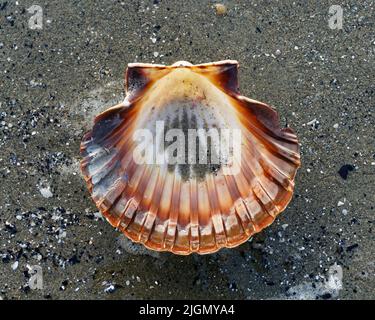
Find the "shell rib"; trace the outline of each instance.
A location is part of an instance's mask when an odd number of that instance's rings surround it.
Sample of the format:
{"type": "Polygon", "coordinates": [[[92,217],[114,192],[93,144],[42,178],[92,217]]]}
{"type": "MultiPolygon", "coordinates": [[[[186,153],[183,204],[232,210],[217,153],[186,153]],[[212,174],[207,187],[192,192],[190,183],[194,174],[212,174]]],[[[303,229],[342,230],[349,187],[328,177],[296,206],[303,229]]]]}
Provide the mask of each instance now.
{"type": "MultiPolygon", "coordinates": [[[[129,64],[126,73],[126,97],[124,102],[105,111],[96,117],[93,129],[84,136],[81,145],[81,169],[94,202],[109,222],[134,241],[143,243],[147,248],[159,251],[168,251],[184,255],[196,252],[201,254],[212,253],[223,247],[235,247],[272,223],[277,215],[284,210],[292,197],[296,172],[300,164],[298,139],[291,128],[280,128],[277,112],[265,104],[239,95],[237,78],[238,62],[227,60],[213,63],[194,65],[182,61],[169,66],[137,63],[129,64]],[[134,153],[138,145],[133,134],[139,129],[153,130],[159,121],[164,121],[166,129],[180,129],[185,133],[190,129],[213,128],[235,128],[241,131],[241,157],[233,159],[239,170],[229,174],[224,173],[224,165],[177,164],[172,166],[158,163],[140,164],[134,159],[134,153]]],[[[146,148],[156,148],[159,142],[156,138],[146,148]]]]}

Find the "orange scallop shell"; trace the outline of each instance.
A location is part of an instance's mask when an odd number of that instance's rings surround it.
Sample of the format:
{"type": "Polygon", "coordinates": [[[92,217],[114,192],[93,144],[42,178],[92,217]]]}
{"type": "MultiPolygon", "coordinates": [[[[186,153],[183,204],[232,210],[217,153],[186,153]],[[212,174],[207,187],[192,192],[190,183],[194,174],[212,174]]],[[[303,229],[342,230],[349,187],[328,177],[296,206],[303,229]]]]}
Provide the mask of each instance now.
{"type": "Polygon", "coordinates": [[[93,129],[84,136],[81,145],[81,169],[94,202],[107,220],[133,241],[143,243],[147,248],[159,251],[170,251],[176,254],[186,255],[195,252],[202,254],[212,253],[221,248],[237,246],[272,223],[277,215],[285,209],[292,197],[296,172],[300,164],[298,139],[291,128],[280,128],[277,112],[265,104],[239,95],[237,77],[238,61],[227,61],[195,65],[182,61],[169,66],[137,63],[129,64],[126,73],[126,98],[124,102],[108,109],[96,117],[93,129]],[[151,124],[157,119],[170,116],[174,111],[177,115],[177,127],[192,123],[191,116],[199,119],[211,117],[218,126],[233,126],[240,128],[242,136],[240,171],[232,175],[224,175],[221,167],[216,171],[205,170],[202,174],[192,174],[192,167],[187,175],[178,170],[169,170],[158,164],[137,164],[132,156],[135,146],[132,136],[135,130],[151,124]],[[190,111],[188,117],[179,116],[185,109],[190,111]]]}

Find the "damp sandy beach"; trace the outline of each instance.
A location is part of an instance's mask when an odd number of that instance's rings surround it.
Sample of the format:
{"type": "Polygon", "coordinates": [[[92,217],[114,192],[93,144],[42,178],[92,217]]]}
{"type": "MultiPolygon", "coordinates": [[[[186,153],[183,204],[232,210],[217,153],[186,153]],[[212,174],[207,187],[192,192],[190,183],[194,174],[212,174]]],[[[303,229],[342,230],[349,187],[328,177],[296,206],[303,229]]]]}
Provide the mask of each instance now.
{"type": "Polygon", "coordinates": [[[171,0],[115,1],[38,1],[42,19],[42,28],[30,28],[30,19],[36,14],[27,10],[36,3],[28,0],[0,2],[0,299],[308,299],[375,299],[375,113],[374,67],[375,63],[374,1],[340,1],[343,12],[342,29],[332,29],[329,24],[331,1],[308,2],[304,1],[221,1],[225,8],[214,6],[220,2],[204,0],[176,1],[171,0]],[[281,125],[293,127],[300,141],[302,165],[296,177],[293,200],[271,226],[236,248],[219,250],[216,254],[181,256],[151,251],[128,240],[105,221],[90,198],[79,168],[79,147],[83,135],[91,127],[94,115],[124,100],[124,73],[128,63],[137,62],[170,64],[183,59],[195,64],[227,59],[237,60],[240,64],[239,74],[240,90],[243,95],[269,104],[279,112],[281,125]],[[42,280],[40,288],[30,287],[31,270],[41,270],[42,280]]]}

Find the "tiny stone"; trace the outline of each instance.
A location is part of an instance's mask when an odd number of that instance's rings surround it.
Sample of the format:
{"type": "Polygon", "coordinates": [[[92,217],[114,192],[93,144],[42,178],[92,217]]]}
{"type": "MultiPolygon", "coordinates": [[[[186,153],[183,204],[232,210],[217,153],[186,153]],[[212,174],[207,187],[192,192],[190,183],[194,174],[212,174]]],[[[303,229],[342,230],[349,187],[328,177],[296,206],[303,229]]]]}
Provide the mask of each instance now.
{"type": "Polygon", "coordinates": [[[11,266],[14,271],[18,268],[18,266],[19,262],[17,261],[16,261],[11,265],[13,266],[11,266]]]}
{"type": "Polygon", "coordinates": [[[214,6],[216,10],[216,14],[219,15],[225,15],[227,13],[227,9],[225,5],[223,4],[215,4],[214,6]]]}
{"type": "Polygon", "coordinates": [[[50,189],[50,187],[46,187],[48,188],[40,188],[40,193],[41,193],[43,197],[47,198],[51,198],[53,195],[50,189]]]}
{"type": "Polygon", "coordinates": [[[109,293],[113,293],[115,290],[116,289],[114,285],[111,284],[110,286],[104,289],[104,292],[109,293]]]}
{"type": "Polygon", "coordinates": [[[104,218],[101,212],[99,211],[98,211],[94,213],[94,217],[98,219],[104,220],[104,218]]]}
{"type": "Polygon", "coordinates": [[[317,119],[314,119],[310,121],[306,124],[309,125],[313,125],[316,121],[317,123],[317,119]]]}
{"type": "Polygon", "coordinates": [[[342,179],[346,180],[349,174],[349,172],[353,171],[356,168],[353,165],[347,164],[345,165],[344,165],[340,168],[338,172],[342,179]]]}

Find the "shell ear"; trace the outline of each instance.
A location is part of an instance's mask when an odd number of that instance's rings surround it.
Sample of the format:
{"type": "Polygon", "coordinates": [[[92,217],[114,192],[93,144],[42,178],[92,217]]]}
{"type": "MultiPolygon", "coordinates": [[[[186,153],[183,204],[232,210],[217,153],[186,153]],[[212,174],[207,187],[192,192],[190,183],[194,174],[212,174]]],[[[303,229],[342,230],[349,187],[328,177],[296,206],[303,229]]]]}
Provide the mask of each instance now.
{"type": "Polygon", "coordinates": [[[131,102],[135,100],[140,96],[141,96],[145,89],[149,87],[153,83],[164,76],[171,71],[163,65],[156,65],[141,63],[129,63],[125,75],[125,91],[128,101],[131,102]]]}
{"type": "Polygon", "coordinates": [[[198,65],[196,72],[206,76],[208,78],[217,86],[221,88],[226,91],[233,92],[239,95],[238,74],[238,62],[234,60],[227,60],[206,64],[198,65]]]}

